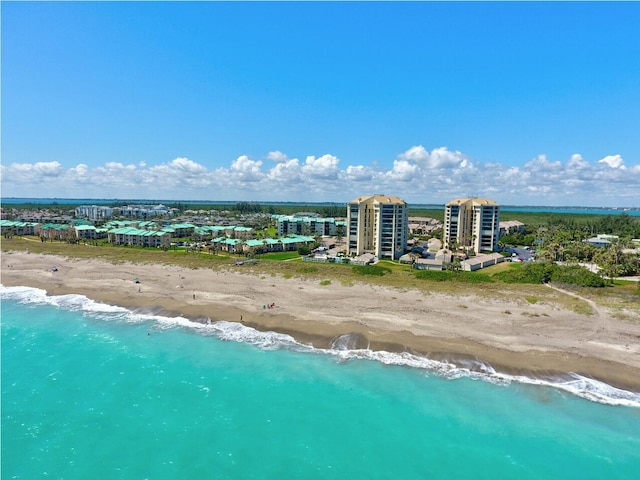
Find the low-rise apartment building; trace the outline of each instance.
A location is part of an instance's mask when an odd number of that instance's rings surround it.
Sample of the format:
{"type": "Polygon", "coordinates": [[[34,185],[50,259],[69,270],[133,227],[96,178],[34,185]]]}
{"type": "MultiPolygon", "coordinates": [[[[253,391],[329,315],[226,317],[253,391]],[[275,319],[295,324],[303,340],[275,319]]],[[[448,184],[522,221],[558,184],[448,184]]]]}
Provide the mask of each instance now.
{"type": "Polygon", "coordinates": [[[277,221],[278,235],[283,236],[291,234],[304,235],[336,236],[340,225],[345,231],[346,227],[345,222],[339,221],[333,218],[326,218],[310,216],[284,215],[273,215],[277,221]]]}

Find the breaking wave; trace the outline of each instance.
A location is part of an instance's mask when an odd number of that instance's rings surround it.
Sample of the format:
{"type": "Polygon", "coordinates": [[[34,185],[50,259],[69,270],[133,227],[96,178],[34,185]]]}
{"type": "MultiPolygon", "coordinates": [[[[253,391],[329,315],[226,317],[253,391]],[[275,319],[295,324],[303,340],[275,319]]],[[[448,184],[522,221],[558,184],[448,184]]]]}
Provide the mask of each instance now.
{"type": "Polygon", "coordinates": [[[68,310],[81,312],[85,316],[103,320],[130,323],[153,322],[156,329],[186,328],[223,341],[243,342],[265,350],[284,349],[297,352],[333,355],[339,363],[358,359],[376,361],[386,365],[404,366],[421,370],[448,379],[468,378],[505,386],[515,383],[551,387],[591,401],[610,405],[640,407],[640,393],[619,389],[600,381],[571,372],[561,376],[541,378],[523,375],[513,375],[497,371],[489,364],[477,359],[456,359],[455,363],[444,360],[437,360],[408,352],[394,352],[371,350],[365,337],[356,333],[342,335],[333,340],[330,348],[324,349],[302,344],[289,335],[270,331],[260,331],[236,322],[216,321],[206,318],[195,321],[180,316],[169,317],[147,309],[132,310],[94,301],[84,296],[76,294],[49,296],[45,290],[28,287],[7,287],[0,285],[0,300],[12,300],[24,305],[49,305],[68,310]]]}

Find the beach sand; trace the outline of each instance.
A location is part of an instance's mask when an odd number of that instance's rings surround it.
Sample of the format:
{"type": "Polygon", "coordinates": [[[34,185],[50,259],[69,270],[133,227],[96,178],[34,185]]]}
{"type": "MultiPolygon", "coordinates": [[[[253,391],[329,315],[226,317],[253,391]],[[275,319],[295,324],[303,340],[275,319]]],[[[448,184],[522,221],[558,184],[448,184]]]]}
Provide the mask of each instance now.
{"type": "Polygon", "coordinates": [[[230,267],[226,270],[192,269],[156,264],[113,264],[97,260],[74,260],[57,256],[4,251],[1,260],[1,283],[6,286],[29,286],[43,289],[52,295],[75,293],[106,303],[133,308],[142,308],[165,315],[180,315],[198,321],[213,320],[240,321],[259,330],[288,333],[301,342],[327,349],[339,335],[352,334],[359,340],[356,346],[380,350],[413,352],[459,364],[476,359],[489,364],[499,371],[545,377],[571,372],[598,379],[617,387],[640,392],[640,322],[619,319],[600,306],[593,315],[583,315],[544,302],[533,304],[483,296],[435,293],[359,283],[349,286],[334,283],[322,285],[316,280],[252,274],[240,267],[230,267]]]}

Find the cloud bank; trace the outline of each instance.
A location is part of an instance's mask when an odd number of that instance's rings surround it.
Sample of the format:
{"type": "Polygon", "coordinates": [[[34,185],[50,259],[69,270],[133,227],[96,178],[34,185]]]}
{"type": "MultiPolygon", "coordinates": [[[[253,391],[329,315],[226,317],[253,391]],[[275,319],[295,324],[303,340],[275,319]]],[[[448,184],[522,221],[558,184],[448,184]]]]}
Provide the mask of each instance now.
{"type": "Polygon", "coordinates": [[[498,163],[473,161],[470,156],[443,146],[428,150],[420,144],[397,154],[396,159],[389,159],[389,167],[382,167],[376,163],[369,165],[342,165],[341,159],[332,154],[309,155],[303,160],[291,158],[281,151],[268,152],[263,158],[255,159],[241,154],[226,167],[210,168],[200,162],[184,157],[153,165],[143,162],[126,164],[112,160],[100,166],[89,166],[83,163],[66,167],[58,161],[1,165],[2,197],[110,198],[133,199],[333,202],[344,202],[363,194],[384,193],[398,196],[413,204],[439,204],[460,196],[475,196],[492,198],[502,204],[519,205],[640,206],[640,164],[628,165],[620,154],[612,154],[600,159],[586,159],[577,153],[566,159],[550,159],[543,153],[524,162],[521,166],[509,166],[498,163]]]}

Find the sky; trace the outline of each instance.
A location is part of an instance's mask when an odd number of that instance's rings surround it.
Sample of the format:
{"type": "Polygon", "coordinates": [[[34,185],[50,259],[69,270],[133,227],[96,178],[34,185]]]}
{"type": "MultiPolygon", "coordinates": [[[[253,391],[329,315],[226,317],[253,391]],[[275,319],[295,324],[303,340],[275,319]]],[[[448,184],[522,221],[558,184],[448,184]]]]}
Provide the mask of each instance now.
{"type": "Polygon", "coordinates": [[[191,2],[1,2],[1,195],[5,197],[324,202],[346,202],[364,194],[396,195],[411,204],[440,204],[459,197],[484,197],[505,205],[640,207],[640,2],[586,2],[191,2]]]}

